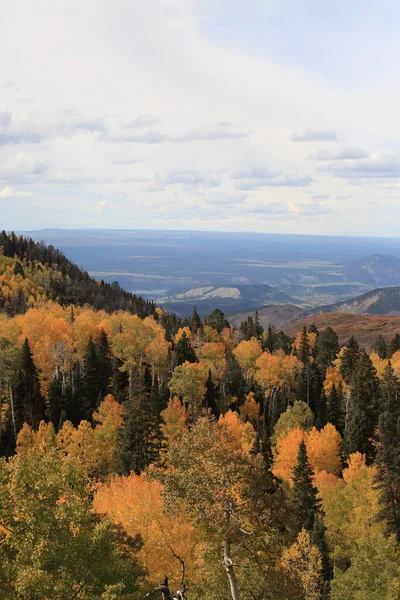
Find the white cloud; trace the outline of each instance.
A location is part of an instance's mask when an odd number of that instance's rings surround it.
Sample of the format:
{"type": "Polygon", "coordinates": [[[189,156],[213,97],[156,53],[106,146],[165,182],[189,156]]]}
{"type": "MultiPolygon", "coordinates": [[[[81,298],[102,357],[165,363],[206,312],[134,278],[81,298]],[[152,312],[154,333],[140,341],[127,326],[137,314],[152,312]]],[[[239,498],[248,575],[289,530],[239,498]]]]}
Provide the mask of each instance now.
{"type": "Polygon", "coordinates": [[[297,133],[291,134],[290,139],[294,142],[312,142],[333,141],[337,141],[338,137],[336,131],[332,130],[320,130],[318,131],[311,128],[307,128],[303,134],[297,133]]]}
{"type": "Polygon", "coordinates": [[[22,198],[27,197],[32,195],[32,193],[27,191],[17,191],[13,189],[13,188],[9,186],[5,186],[4,188],[0,189],[0,199],[22,198]]]}
{"type": "Polygon", "coordinates": [[[96,211],[97,213],[101,213],[105,210],[104,209],[111,206],[109,202],[103,199],[99,201],[96,206],[96,211]]]}
{"type": "Polygon", "coordinates": [[[392,179],[400,178],[400,154],[394,154],[390,155],[374,155],[367,159],[363,160],[346,160],[338,162],[330,162],[325,165],[319,167],[319,172],[327,172],[332,174],[336,177],[351,180],[357,180],[361,183],[363,181],[392,179]]]}
{"type": "Polygon", "coordinates": [[[313,182],[313,178],[308,175],[294,175],[292,174],[284,175],[279,171],[271,171],[266,168],[253,168],[246,170],[239,170],[231,175],[232,179],[237,180],[234,184],[235,189],[242,190],[256,190],[265,187],[304,187],[308,186],[313,182]]]}
{"type": "Polygon", "coordinates": [[[370,153],[363,150],[359,148],[351,147],[346,147],[341,150],[337,151],[326,149],[322,149],[318,150],[313,154],[308,157],[312,160],[321,161],[336,161],[352,159],[355,160],[367,158],[370,156],[370,153]]]}

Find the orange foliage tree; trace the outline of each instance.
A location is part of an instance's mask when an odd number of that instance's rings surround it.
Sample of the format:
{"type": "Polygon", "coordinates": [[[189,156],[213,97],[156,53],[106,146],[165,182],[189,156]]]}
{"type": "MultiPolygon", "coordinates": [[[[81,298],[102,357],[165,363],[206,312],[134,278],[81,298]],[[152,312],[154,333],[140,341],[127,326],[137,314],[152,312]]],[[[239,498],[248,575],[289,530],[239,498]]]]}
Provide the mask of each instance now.
{"type": "Polygon", "coordinates": [[[308,457],[315,474],[324,471],[328,473],[336,474],[340,472],[341,466],[341,437],[339,433],[332,424],[327,424],[322,430],[318,431],[315,427],[309,432],[303,430],[299,428],[292,429],[279,437],[276,446],[273,451],[274,455],[273,473],[278,477],[292,485],[292,476],[294,467],[296,464],[300,442],[304,440],[306,444],[308,457]]]}

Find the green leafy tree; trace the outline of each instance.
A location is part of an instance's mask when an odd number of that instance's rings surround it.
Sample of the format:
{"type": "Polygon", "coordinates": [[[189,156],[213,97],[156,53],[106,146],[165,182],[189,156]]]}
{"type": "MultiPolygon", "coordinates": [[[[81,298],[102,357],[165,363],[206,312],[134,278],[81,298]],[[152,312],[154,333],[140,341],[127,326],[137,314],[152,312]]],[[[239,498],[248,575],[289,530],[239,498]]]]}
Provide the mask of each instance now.
{"type": "Polygon", "coordinates": [[[136,557],[141,541],[127,537],[123,530],[93,512],[90,492],[85,481],[72,462],[60,457],[50,438],[31,448],[25,448],[7,462],[3,460],[0,465],[0,595],[5,600],[33,599],[38,600],[70,600],[75,597],[84,600],[98,600],[108,598],[119,598],[130,600],[137,590],[142,573],[136,557]]]}

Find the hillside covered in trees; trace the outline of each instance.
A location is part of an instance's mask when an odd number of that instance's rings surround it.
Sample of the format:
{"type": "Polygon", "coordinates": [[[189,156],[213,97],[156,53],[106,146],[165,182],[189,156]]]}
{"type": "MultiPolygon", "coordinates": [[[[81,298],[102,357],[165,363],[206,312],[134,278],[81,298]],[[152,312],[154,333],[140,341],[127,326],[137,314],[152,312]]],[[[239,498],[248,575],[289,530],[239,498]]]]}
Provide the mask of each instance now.
{"type": "Polygon", "coordinates": [[[378,335],[367,354],[354,336],[341,345],[335,330],[308,325],[290,335],[268,328],[265,332],[255,314],[233,330],[219,309],[202,320],[195,309],[185,322],[115,287],[95,282],[52,248],[3,234],[0,262],[1,301],[0,336],[0,597],[5,600],[138,600],[143,598],[232,600],[348,600],[359,599],[394,600],[400,597],[400,336],[397,330],[389,341],[378,335]]]}

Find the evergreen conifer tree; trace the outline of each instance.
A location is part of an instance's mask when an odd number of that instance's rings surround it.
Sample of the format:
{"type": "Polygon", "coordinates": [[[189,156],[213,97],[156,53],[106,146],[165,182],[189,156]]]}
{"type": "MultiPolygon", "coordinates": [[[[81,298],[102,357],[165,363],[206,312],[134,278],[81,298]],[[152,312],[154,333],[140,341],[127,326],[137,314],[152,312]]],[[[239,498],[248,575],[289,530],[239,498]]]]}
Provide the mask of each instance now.
{"type": "Polygon", "coordinates": [[[107,335],[103,329],[101,330],[96,350],[97,351],[98,387],[99,391],[98,395],[101,402],[109,391],[111,376],[112,378],[112,361],[110,347],[107,335]]]}
{"type": "Polygon", "coordinates": [[[112,393],[115,399],[122,405],[128,396],[129,380],[129,376],[126,370],[121,370],[123,363],[118,357],[114,357],[112,361],[112,393]]]}
{"type": "Polygon", "coordinates": [[[395,374],[390,361],[384,372],[381,387],[381,399],[382,411],[379,416],[378,435],[379,444],[376,459],[376,464],[378,468],[376,483],[381,492],[380,502],[381,506],[380,518],[386,520],[388,533],[394,533],[400,543],[400,423],[400,383],[395,374]]]}
{"type": "Polygon", "coordinates": [[[381,335],[380,334],[373,344],[371,348],[381,359],[386,359],[388,354],[388,347],[386,342],[383,336],[381,335]]]}
{"type": "Polygon", "coordinates": [[[193,308],[191,320],[190,325],[191,331],[195,334],[202,330],[202,323],[196,307],[195,305],[193,308]]]}
{"type": "Polygon", "coordinates": [[[313,470],[308,460],[306,445],[303,440],[300,444],[297,458],[297,462],[293,470],[293,501],[295,534],[297,535],[303,528],[312,533],[314,526],[316,513],[319,507],[319,502],[317,498],[317,490],[314,486],[312,481],[314,474],[313,470]]]}
{"type": "Polygon", "coordinates": [[[224,328],[229,328],[230,324],[225,317],[225,314],[221,310],[217,308],[208,316],[207,321],[208,325],[215,329],[220,333],[221,333],[224,328]]]}
{"type": "Polygon", "coordinates": [[[299,359],[304,365],[309,364],[310,360],[311,352],[309,339],[307,329],[304,325],[302,331],[301,335],[300,344],[297,354],[299,359]]]}
{"type": "Polygon", "coordinates": [[[388,350],[388,355],[389,357],[393,356],[393,354],[400,350],[400,334],[398,333],[397,332],[390,342],[388,350]]]}
{"type": "Polygon", "coordinates": [[[316,344],[315,353],[315,357],[316,363],[324,374],[326,370],[330,365],[331,367],[333,361],[339,352],[339,346],[338,337],[334,330],[329,326],[319,333],[316,344]]]}
{"type": "Polygon", "coordinates": [[[366,455],[369,464],[374,456],[374,446],[372,440],[378,420],[379,394],[379,383],[376,372],[369,357],[366,352],[362,352],[359,357],[351,380],[350,389],[350,396],[348,404],[348,412],[345,427],[345,446],[346,450],[349,455],[355,452],[360,452],[366,455]]]}
{"type": "Polygon", "coordinates": [[[91,336],[85,351],[83,366],[82,387],[82,418],[91,421],[93,413],[97,407],[99,402],[99,377],[100,371],[96,345],[95,345],[91,336]]]}
{"type": "Polygon", "coordinates": [[[361,353],[359,346],[354,336],[351,336],[348,341],[346,348],[344,350],[341,358],[340,373],[348,383],[351,379],[356,367],[359,358],[361,353]]]}
{"type": "Polygon", "coordinates": [[[329,393],[327,405],[327,418],[328,422],[335,426],[335,427],[343,436],[344,428],[344,421],[343,400],[343,396],[342,387],[339,383],[339,389],[337,389],[335,384],[333,384],[329,393]]]}
{"type": "Polygon", "coordinates": [[[206,392],[204,400],[204,406],[206,410],[210,409],[212,414],[217,418],[219,417],[220,413],[217,403],[218,394],[214,386],[211,370],[209,369],[208,373],[208,377],[206,383],[206,392]]]}
{"type": "Polygon", "coordinates": [[[175,345],[175,350],[176,354],[177,364],[180,365],[187,361],[193,363],[198,362],[198,360],[190,340],[185,331],[184,330],[178,342],[175,345]]]}
{"type": "Polygon", "coordinates": [[[133,471],[138,475],[157,459],[161,441],[159,418],[155,411],[151,401],[151,393],[144,375],[138,372],[133,374],[132,397],[126,400],[123,406],[123,424],[119,432],[119,448],[117,469],[120,474],[127,475],[133,471]]]}
{"type": "Polygon", "coordinates": [[[16,428],[18,432],[24,423],[29,424],[33,429],[37,429],[41,420],[46,420],[46,408],[45,401],[41,393],[37,369],[34,363],[33,357],[27,337],[22,346],[20,367],[17,380],[14,399],[16,428]]]}

